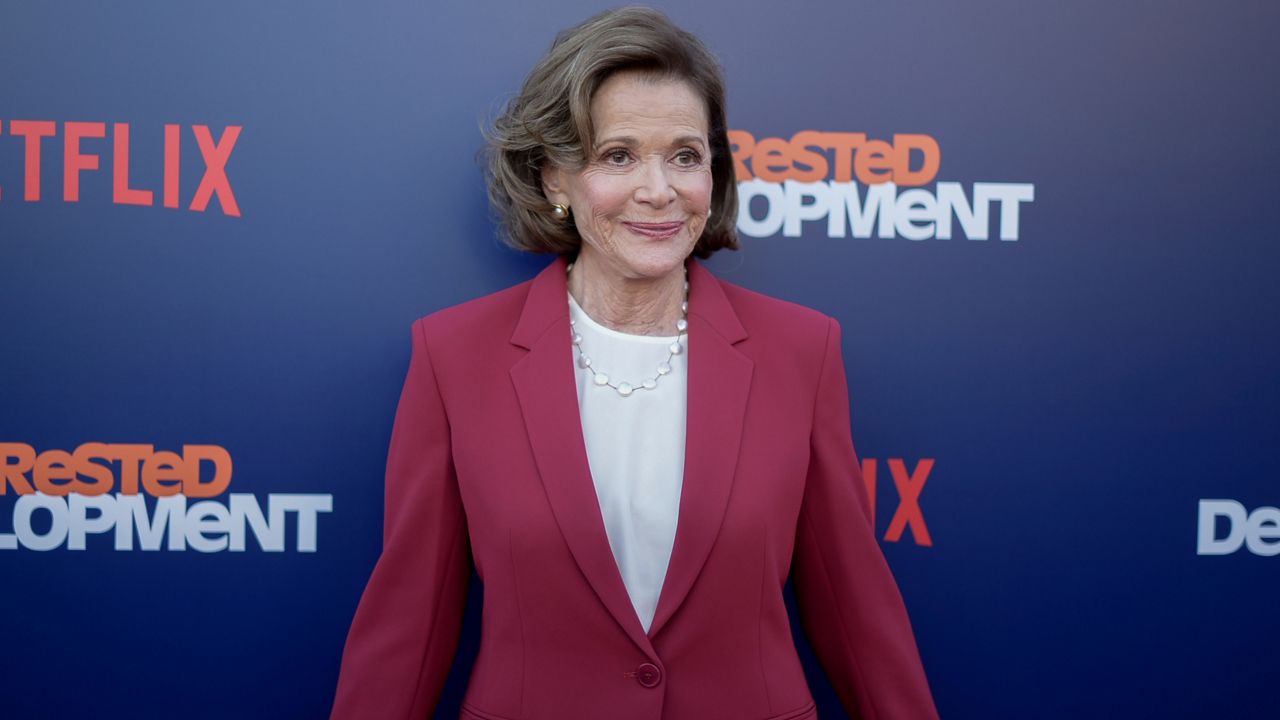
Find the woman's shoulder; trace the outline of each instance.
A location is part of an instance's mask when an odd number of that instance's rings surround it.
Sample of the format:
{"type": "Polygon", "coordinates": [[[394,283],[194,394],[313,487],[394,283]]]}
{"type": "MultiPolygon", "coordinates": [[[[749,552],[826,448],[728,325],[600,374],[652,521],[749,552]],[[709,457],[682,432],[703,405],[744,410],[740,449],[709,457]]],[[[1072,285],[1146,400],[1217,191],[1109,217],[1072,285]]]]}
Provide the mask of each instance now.
{"type": "Polygon", "coordinates": [[[823,342],[835,323],[835,319],[817,310],[804,305],[749,289],[717,277],[727,299],[749,335],[782,336],[802,340],[807,344],[814,342],[823,342]]]}
{"type": "Polygon", "coordinates": [[[434,331],[457,331],[478,326],[488,328],[494,324],[509,320],[512,327],[518,318],[529,292],[533,280],[528,280],[507,288],[429,313],[418,320],[426,329],[434,331]]]}
{"type": "Polygon", "coordinates": [[[839,323],[827,314],[798,303],[764,294],[717,278],[724,296],[742,326],[741,339],[733,346],[753,362],[755,371],[788,394],[797,398],[814,398],[819,390],[825,369],[832,363],[843,364],[842,342],[839,323]]]}
{"type": "Polygon", "coordinates": [[[534,280],[528,280],[498,291],[432,312],[418,319],[414,324],[415,339],[431,348],[433,356],[442,355],[463,357],[492,352],[507,347],[514,332],[534,280]]]}

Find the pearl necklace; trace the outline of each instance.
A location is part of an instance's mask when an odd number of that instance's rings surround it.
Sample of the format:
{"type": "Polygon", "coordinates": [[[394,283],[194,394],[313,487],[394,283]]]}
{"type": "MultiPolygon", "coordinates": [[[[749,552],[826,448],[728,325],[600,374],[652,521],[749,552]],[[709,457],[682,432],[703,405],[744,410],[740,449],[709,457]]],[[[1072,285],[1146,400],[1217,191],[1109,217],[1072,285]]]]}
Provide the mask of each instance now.
{"type": "MultiPolygon", "coordinates": [[[[576,331],[574,320],[570,319],[571,338],[577,353],[577,366],[592,373],[592,381],[595,386],[612,388],[622,397],[629,397],[637,390],[656,390],[660,378],[672,372],[671,362],[675,356],[683,354],[684,348],[681,341],[687,334],[688,289],[687,270],[683,286],[685,297],[681,305],[682,316],[676,323],[678,334],[676,340],[667,346],[668,356],[665,361],[658,364],[654,375],[645,378],[637,384],[626,382],[616,382],[605,372],[595,367],[592,360],[582,348],[583,336],[576,331]]],[[[574,265],[570,263],[567,268],[567,273],[572,271],[574,265]]]]}

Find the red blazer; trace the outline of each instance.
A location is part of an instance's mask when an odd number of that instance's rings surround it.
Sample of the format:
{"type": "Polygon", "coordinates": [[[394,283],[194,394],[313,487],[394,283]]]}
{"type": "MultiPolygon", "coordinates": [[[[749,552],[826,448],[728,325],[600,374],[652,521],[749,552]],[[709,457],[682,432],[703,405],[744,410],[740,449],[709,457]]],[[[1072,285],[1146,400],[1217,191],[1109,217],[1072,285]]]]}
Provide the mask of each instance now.
{"type": "Polygon", "coordinates": [[[902,600],[878,545],[853,448],[839,326],[824,315],[719,281],[694,261],[689,266],[689,365],[686,464],[674,549],[651,629],[643,631],[611,554],[588,465],[578,411],[568,316],[565,262],[559,259],[529,282],[420,319],[413,328],[413,356],[396,418],[387,467],[384,549],[358,607],[345,647],[333,718],[425,718],[432,712],[453,659],[472,565],[484,585],[481,641],[461,715],[470,720],[798,720],[818,717],[791,636],[782,590],[790,574],[808,636],[851,717],[920,720],[937,717],[902,600]]]}

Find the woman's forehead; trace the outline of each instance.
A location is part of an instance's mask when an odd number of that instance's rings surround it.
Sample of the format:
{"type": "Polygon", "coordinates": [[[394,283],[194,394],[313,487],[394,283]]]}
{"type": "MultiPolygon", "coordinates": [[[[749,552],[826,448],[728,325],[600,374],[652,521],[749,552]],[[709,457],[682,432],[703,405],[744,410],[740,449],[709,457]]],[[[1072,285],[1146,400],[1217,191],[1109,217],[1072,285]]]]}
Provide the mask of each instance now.
{"type": "Polygon", "coordinates": [[[613,135],[627,136],[634,140],[655,136],[674,137],[690,135],[705,139],[708,128],[706,103],[690,83],[680,79],[626,71],[610,77],[599,88],[592,99],[591,114],[597,142],[609,141],[613,135]]]}

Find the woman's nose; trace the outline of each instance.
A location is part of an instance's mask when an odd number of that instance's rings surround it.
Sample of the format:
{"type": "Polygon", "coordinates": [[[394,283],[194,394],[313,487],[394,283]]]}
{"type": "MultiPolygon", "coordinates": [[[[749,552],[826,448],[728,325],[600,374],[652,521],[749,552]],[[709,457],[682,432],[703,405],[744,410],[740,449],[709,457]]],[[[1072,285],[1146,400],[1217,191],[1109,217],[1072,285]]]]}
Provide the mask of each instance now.
{"type": "Polygon", "coordinates": [[[662,206],[674,200],[676,195],[675,189],[670,180],[665,162],[660,158],[651,158],[642,163],[640,170],[639,184],[636,191],[636,197],[638,201],[658,206],[662,206]]]}

